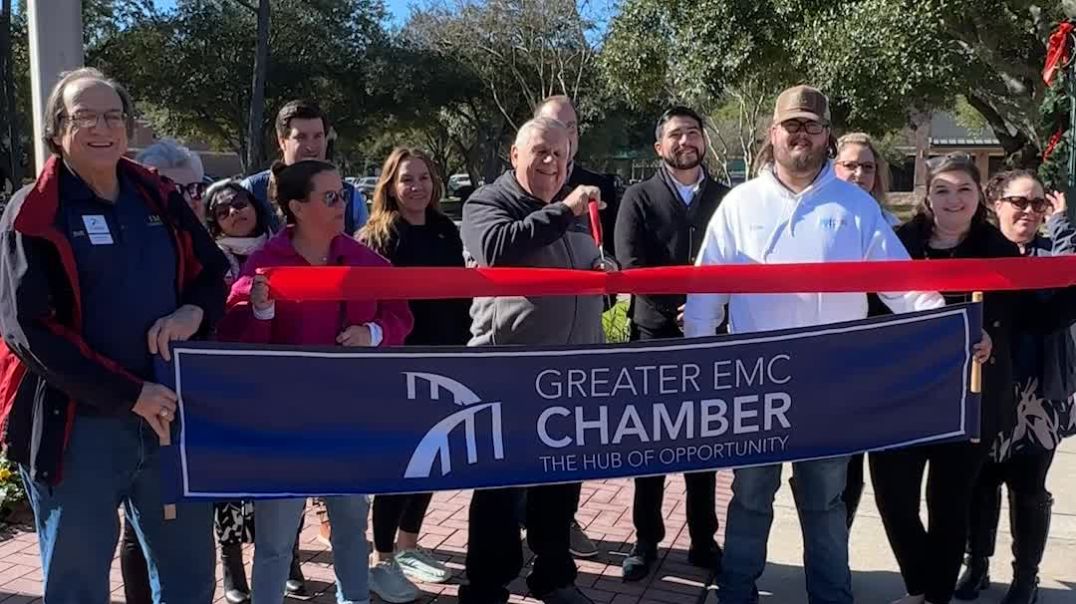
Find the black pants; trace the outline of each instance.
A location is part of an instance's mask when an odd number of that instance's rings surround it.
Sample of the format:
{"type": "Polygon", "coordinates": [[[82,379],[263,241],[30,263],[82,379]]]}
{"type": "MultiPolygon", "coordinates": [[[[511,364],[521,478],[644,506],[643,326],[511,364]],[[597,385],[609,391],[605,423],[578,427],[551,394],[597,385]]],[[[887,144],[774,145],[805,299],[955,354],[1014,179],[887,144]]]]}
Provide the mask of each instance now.
{"type": "Polygon", "coordinates": [[[421,493],[419,494],[393,495],[378,495],[374,497],[373,504],[372,519],[375,549],[380,553],[388,554],[394,552],[397,530],[418,534],[421,530],[423,520],[432,498],[432,493],[421,493]]]}
{"type": "MultiPolygon", "coordinates": [[[[460,588],[460,604],[488,604],[507,601],[509,593],[505,586],[518,577],[524,563],[516,505],[523,492],[519,489],[489,489],[474,491],[469,511],[469,534],[466,568],[469,584],[460,588]]],[[[574,584],[577,570],[569,549],[570,525],[574,516],[580,483],[531,487],[526,489],[526,520],[528,545],[535,555],[532,572],[527,578],[527,585],[533,595],[542,596],[556,589],[574,584]]]]}
{"type": "MultiPolygon", "coordinates": [[[[1001,484],[1008,486],[1011,512],[1015,515],[1022,509],[1048,507],[1052,497],[1046,488],[1046,478],[1055,454],[1054,450],[1037,450],[1033,452],[1022,452],[1001,463],[987,461],[975,485],[970,513],[968,552],[973,557],[988,558],[994,555],[997,529],[1001,507],[1001,484]]],[[[1046,535],[1016,535],[1016,531],[1026,523],[1011,522],[1014,541],[1041,540],[1045,543],[1046,535]]]]}
{"type": "MultiPolygon", "coordinates": [[[[714,538],[718,528],[715,497],[716,479],[716,471],[684,473],[686,492],[686,514],[692,548],[706,548],[715,543],[714,538]]],[[[633,521],[637,535],[637,543],[646,548],[654,548],[665,538],[665,529],[662,510],[665,476],[636,477],[633,504],[633,521]]]]}
{"type": "Polygon", "coordinates": [[[854,455],[849,458],[848,469],[845,489],[842,495],[842,499],[845,504],[847,512],[847,525],[850,530],[851,528],[865,488],[864,477],[865,454],[854,455]]]}
{"type": "Polygon", "coordinates": [[[974,484],[987,455],[987,449],[983,444],[957,443],[915,447],[870,455],[870,468],[878,508],[890,543],[898,563],[909,594],[923,595],[934,604],[947,604],[952,598],[962,561],[966,541],[969,511],[974,484]],[[921,487],[925,470],[928,476],[926,493],[929,527],[924,527],[919,516],[921,487]]]}
{"type": "Polygon", "coordinates": [[[153,598],[148,576],[148,566],[139,540],[133,525],[125,518],[120,547],[120,554],[121,572],[124,583],[125,600],[129,604],[153,604],[153,598]]]}
{"type": "MultiPolygon", "coordinates": [[[[699,472],[684,475],[686,490],[686,513],[692,547],[710,547],[718,528],[715,497],[716,472],[699,472]]],[[[637,543],[648,548],[656,547],[665,537],[665,528],[661,509],[663,500],[665,477],[661,476],[636,478],[633,505],[633,521],[637,536],[637,543]]],[[[659,330],[650,329],[631,323],[629,336],[632,341],[644,341],[684,337],[683,333],[675,324],[659,330]]]]}

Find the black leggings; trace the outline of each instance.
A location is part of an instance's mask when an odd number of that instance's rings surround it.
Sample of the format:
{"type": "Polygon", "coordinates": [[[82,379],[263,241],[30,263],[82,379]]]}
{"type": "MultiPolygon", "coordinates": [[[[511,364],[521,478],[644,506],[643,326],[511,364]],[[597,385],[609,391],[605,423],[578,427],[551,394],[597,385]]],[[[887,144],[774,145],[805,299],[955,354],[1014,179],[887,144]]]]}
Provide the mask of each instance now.
{"type": "Polygon", "coordinates": [[[909,594],[922,595],[933,604],[946,604],[951,601],[964,554],[970,505],[975,481],[986,458],[987,448],[981,444],[955,443],[923,446],[870,454],[870,467],[877,505],[890,543],[898,563],[909,594]],[[924,527],[920,517],[921,491],[924,472],[927,472],[927,498],[928,526],[924,527]]]}
{"type": "Polygon", "coordinates": [[[397,532],[398,529],[405,532],[417,534],[421,532],[423,520],[432,498],[432,493],[420,493],[401,495],[378,495],[374,497],[373,504],[372,519],[375,549],[379,553],[388,554],[394,551],[397,532]]]}
{"type": "MultiPolygon", "coordinates": [[[[1011,507],[1014,511],[1024,506],[1041,506],[1052,498],[1046,487],[1046,478],[1056,452],[1051,449],[1029,452],[1021,452],[1000,463],[990,461],[986,463],[975,485],[970,513],[970,530],[968,540],[968,552],[972,557],[988,558],[994,555],[997,529],[1001,506],[1001,484],[1008,486],[1011,507]]],[[[1015,521],[1011,526],[1014,532],[1018,530],[1015,521]]],[[[1026,536],[1014,534],[1014,538],[1026,536]]]]}

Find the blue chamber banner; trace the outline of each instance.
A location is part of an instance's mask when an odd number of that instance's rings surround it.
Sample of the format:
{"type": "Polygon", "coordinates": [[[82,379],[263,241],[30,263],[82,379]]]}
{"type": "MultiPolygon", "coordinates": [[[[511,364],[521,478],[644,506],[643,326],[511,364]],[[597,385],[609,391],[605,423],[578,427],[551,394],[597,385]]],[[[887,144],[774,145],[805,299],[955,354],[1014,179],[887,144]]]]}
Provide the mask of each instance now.
{"type": "Polygon", "coordinates": [[[978,437],[979,397],[969,392],[972,344],[980,340],[980,305],[965,305],[924,312],[776,332],[599,346],[391,349],[260,347],[218,343],[174,343],[172,365],[161,368],[163,383],[172,383],[180,397],[180,432],[163,454],[167,477],[165,500],[263,498],[354,493],[398,493],[535,484],[672,473],[819,458],[931,442],[970,440],[978,437]]]}

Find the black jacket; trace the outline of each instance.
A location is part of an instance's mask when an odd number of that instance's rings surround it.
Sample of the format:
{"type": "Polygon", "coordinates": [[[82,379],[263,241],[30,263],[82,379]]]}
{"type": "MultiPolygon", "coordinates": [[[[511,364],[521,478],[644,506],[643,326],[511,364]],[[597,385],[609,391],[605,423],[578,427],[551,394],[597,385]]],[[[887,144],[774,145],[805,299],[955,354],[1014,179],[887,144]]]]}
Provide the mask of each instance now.
{"type": "MultiPolygon", "coordinates": [[[[90,348],[82,335],[82,299],[76,263],[71,243],[59,225],[63,195],[59,185],[64,164],[53,156],[35,183],[16,193],[0,219],[0,327],[4,333],[0,351],[0,417],[8,458],[29,467],[33,479],[52,484],[60,483],[64,453],[79,406],[87,406],[99,414],[119,415],[131,412],[144,382],[128,369],[90,348]]],[[[227,260],[170,181],[125,158],[117,169],[140,189],[144,201],[170,230],[177,252],[177,291],[180,304],[197,305],[205,311],[200,335],[206,335],[225,310],[227,260]]]]}
{"type": "Polygon", "coordinates": [[[566,183],[566,187],[569,191],[580,185],[599,187],[601,194],[601,198],[606,207],[601,212],[601,219],[603,234],[603,247],[606,255],[610,257],[616,257],[615,232],[619,202],[615,180],[611,175],[599,174],[588,170],[574,162],[572,171],[566,183]]]}
{"type": "MultiPolygon", "coordinates": [[[[663,168],[648,180],[629,187],[621,201],[615,229],[617,257],[622,269],[686,265],[693,265],[702,243],[709,221],[723,198],[731,190],[704,172],[704,179],[690,204],[685,206],[667,171],[663,168]]],[[[685,294],[634,296],[628,313],[635,331],[658,337],[672,337],[683,335],[676,321],[678,309],[687,300],[685,294]]]]}
{"type": "MultiPolygon", "coordinates": [[[[1034,376],[1038,378],[1042,395],[1046,399],[1056,401],[1066,400],[1076,392],[1076,328],[1069,326],[1060,327],[1045,334],[1028,334],[1023,337],[1016,348],[1017,367],[1036,364],[1034,376]]],[[[1064,214],[1051,217],[1046,223],[1047,237],[1039,236],[1026,248],[1025,255],[1045,257],[1076,254],[1076,230],[1064,214]]],[[[1036,296],[1043,298],[1058,295],[1055,290],[1036,291],[1036,296]]],[[[1018,370],[1017,379],[1023,377],[1018,370]]]]}
{"type": "MultiPolygon", "coordinates": [[[[463,245],[458,230],[453,221],[442,213],[431,209],[427,211],[427,221],[425,226],[414,226],[401,218],[397,219],[383,249],[376,250],[397,266],[406,267],[464,267],[463,245]]],[[[466,345],[470,337],[470,307],[472,300],[468,299],[414,300],[408,301],[414,320],[414,326],[405,341],[405,345],[442,346],[452,345],[459,346],[466,345]]]]}
{"type": "MultiPolygon", "coordinates": [[[[984,366],[981,405],[981,442],[992,443],[999,431],[1013,429],[1017,420],[1014,384],[1013,352],[1016,339],[1025,333],[1045,334],[1071,325],[1076,318],[1076,288],[1068,288],[1046,297],[1027,291],[997,291],[984,293],[983,306],[983,328],[990,336],[993,344],[992,355],[984,366]]],[[[1021,255],[1018,247],[1007,239],[996,227],[987,223],[974,225],[964,240],[955,248],[941,252],[929,248],[929,235],[917,218],[897,228],[897,233],[912,259],[980,258],[1015,257],[1021,255]]],[[[947,302],[951,304],[971,301],[970,292],[942,292],[947,302]]]]}

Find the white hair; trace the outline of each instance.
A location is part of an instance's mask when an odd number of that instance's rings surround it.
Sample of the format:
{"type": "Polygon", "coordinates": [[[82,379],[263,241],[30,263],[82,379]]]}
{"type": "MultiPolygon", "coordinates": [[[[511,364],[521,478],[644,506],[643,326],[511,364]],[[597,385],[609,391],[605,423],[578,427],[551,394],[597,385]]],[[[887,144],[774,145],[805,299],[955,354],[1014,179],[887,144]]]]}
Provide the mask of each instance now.
{"type": "Polygon", "coordinates": [[[560,121],[552,118],[544,117],[538,117],[525,122],[518,130],[514,144],[517,147],[523,147],[528,144],[532,135],[539,132],[559,131],[563,133],[567,136],[567,127],[560,121]]]}
{"type": "Polygon", "coordinates": [[[142,150],[135,158],[137,162],[160,169],[189,168],[195,172],[200,181],[204,176],[204,167],[198,154],[193,152],[173,139],[163,138],[142,150]]]}

